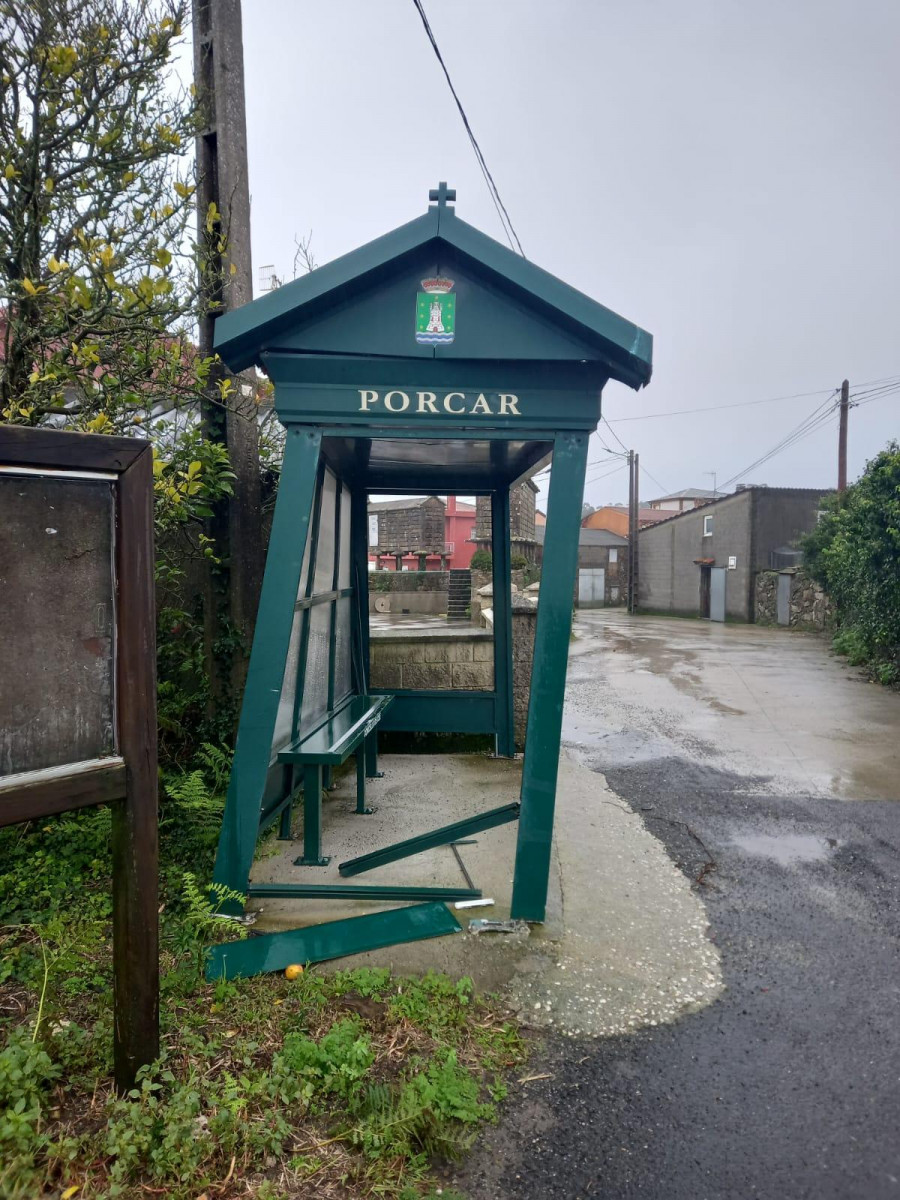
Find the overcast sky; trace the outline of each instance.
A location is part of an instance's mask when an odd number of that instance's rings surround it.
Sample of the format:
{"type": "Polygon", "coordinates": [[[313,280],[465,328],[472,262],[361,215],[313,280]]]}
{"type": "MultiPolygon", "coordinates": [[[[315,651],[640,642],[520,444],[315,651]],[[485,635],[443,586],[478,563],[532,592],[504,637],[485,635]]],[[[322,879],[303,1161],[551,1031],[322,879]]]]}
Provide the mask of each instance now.
{"type": "MultiPolygon", "coordinates": [[[[852,388],[900,374],[898,202],[900,198],[900,2],[887,0],[424,0],[432,27],[526,253],[531,260],[654,334],[654,379],[641,393],[609,383],[602,408],[619,437],[641,454],[643,499],[667,490],[712,486],[712,478],[787,486],[833,486],[836,479],[836,420],[749,473],[746,469],[813,411],[846,376],[852,388]],[[820,391],[817,395],[724,410],[726,405],[820,391]],[[653,414],[720,405],[724,411],[665,417],[653,414]]],[[[458,215],[501,241],[503,232],[412,0],[243,0],[255,275],[263,263],[290,277],[295,235],[312,233],[314,257],[323,264],[425,211],[428,189],[443,178],[458,190],[458,215]]],[[[900,391],[856,408],[850,413],[849,468],[851,479],[900,427],[900,391]]],[[[594,504],[625,498],[627,474],[615,460],[590,467],[586,498],[594,504]]],[[[598,441],[590,460],[605,457],[598,441]]],[[[603,426],[603,441],[619,447],[603,426]]]]}

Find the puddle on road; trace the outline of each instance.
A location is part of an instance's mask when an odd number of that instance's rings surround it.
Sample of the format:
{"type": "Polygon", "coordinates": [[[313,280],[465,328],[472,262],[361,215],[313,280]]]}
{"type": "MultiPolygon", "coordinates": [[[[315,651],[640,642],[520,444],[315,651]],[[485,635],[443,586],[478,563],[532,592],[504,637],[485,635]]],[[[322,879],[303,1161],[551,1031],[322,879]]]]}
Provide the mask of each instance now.
{"type": "Polygon", "coordinates": [[[792,834],[772,835],[750,833],[732,836],[731,843],[750,854],[771,859],[782,865],[790,866],[800,862],[810,862],[825,861],[839,846],[838,840],[809,834],[792,834]]]}

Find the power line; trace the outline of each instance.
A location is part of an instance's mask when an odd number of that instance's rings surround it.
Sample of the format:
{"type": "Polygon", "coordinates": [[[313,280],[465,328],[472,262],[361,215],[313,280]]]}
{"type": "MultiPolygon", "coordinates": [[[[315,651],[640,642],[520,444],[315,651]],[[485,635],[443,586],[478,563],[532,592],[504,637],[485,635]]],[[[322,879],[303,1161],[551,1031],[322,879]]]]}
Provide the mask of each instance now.
{"type": "MultiPolygon", "coordinates": [[[[820,389],[813,391],[740,402],[732,404],[708,406],[638,415],[619,418],[614,418],[612,423],[616,424],[625,422],[661,418],[705,412],[716,412],[745,407],[771,403],[820,395],[831,395],[834,389],[820,389]]],[[[864,387],[868,384],[875,384],[882,383],[888,386],[900,381],[900,375],[877,380],[867,381],[857,386],[864,387]]],[[[604,416],[603,420],[609,425],[609,421],[604,416]]]]}
{"type": "Polygon", "coordinates": [[[453,83],[422,4],[421,0],[413,0],[436,56],[442,69],[483,175],[511,248],[513,238],[521,256],[526,257],[520,240],[513,226],[507,210],[500,196],[496,185],[453,83]]]}
{"type": "Polygon", "coordinates": [[[585,486],[609,477],[625,469],[626,464],[623,463],[612,470],[586,480],[585,482],[585,486]]]}
{"type": "Polygon", "coordinates": [[[628,453],[628,449],[615,430],[614,430],[605,416],[601,416],[601,420],[605,424],[621,447],[624,452],[628,453]]]}
{"type": "Polygon", "coordinates": [[[777,454],[818,430],[833,419],[837,411],[837,406],[834,402],[838,389],[833,389],[825,401],[817,406],[814,410],[768,451],[720,485],[720,490],[724,490],[741,477],[758,468],[777,454]]]}
{"type": "Polygon", "coordinates": [[[643,473],[647,475],[650,480],[655,483],[662,493],[664,493],[668,490],[643,466],[640,468],[643,473]]]}

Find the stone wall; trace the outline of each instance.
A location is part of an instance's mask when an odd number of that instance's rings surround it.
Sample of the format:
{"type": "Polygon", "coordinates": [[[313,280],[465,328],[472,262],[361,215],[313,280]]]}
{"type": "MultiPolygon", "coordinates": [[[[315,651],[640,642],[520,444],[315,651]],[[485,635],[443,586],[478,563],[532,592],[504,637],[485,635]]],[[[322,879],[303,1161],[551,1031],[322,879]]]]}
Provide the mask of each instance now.
{"type": "MultiPolygon", "coordinates": [[[[480,589],[492,583],[492,572],[472,570],[471,575],[471,589],[470,620],[473,625],[478,626],[480,622],[480,616],[482,608],[490,608],[492,604],[492,597],[479,595],[480,589]]],[[[527,573],[525,569],[512,570],[510,574],[512,589],[520,591],[525,590],[527,573]]]]}
{"type": "Polygon", "coordinates": [[[822,631],[830,627],[833,615],[833,607],[830,599],[816,582],[811,579],[799,567],[781,572],[775,571],[761,571],[756,575],[754,612],[756,624],[777,625],[777,592],[779,575],[790,577],[789,625],[793,628],[822,631]]]}
{"type": "Polygon", "coordinates": [[[449,573],[438,571],[375,571],[369,573],[369,586],[368,609],[369,613],[380,612],[396,614],[443,614],[447,612],[449,573]]]}
{"type": "Polygon", "coordinates": [[[409,592],[413,591],[446,592],[449,584],[449,571],[393,571],[383,570],[369,572],[368,582],[370,595],[384,594],[391,592],[409,592]]]}
{"type": "Polygon", "coordinates": [[[429,635],[414,639],[407,634],[373,630],[370,639],[370,683],[373,688],[389,689],[494,690],[493,637],[488,631],[474,629],[462,635],[429,635]]]}
{"type": "Polygon", "coordinates": [[[516,748],[520,751],[524,749],[532,670],[537,611],[533,606],[524,607],[514,596],[513,601],[512,628],[513,638],[513,694],[516,748]]]}

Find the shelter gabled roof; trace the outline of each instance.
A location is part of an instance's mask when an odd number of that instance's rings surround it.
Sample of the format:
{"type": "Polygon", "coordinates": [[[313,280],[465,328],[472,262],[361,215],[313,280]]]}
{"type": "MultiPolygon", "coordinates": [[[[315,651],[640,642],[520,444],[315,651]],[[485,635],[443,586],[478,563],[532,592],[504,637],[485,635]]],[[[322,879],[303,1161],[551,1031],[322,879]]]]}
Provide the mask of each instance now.
{"type": "Polygon", "coordinates": [[[388,354],[414,358],[588,360],[600,364],[609,376],[637,389],[649,381],[652,369],[651,335],[463,221],[444,204],[434,205],[422,216],[272,292],[216,320],[216,349],[233,371],[261,363],[265,351],[292,350],[304,353],[388,354]],[[460,281],[457,337],[452,345],[417,345],[412,333],[416,279],[435,269],[460,281]]]}

